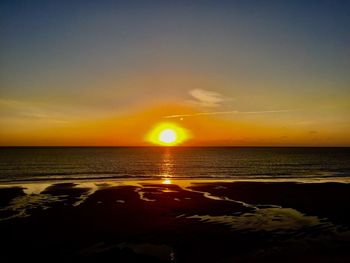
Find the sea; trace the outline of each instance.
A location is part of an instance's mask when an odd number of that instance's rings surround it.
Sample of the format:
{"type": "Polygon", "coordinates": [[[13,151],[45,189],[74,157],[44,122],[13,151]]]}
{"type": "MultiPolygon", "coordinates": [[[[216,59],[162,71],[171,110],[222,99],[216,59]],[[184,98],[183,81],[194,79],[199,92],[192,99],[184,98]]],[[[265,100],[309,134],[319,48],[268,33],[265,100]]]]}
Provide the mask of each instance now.
{"type": "Polygon", "coordinates": [[[263,181],[340,182],[350,182],[350,148],[290,147],[2,147],[0,151],[0,183],[51,181],[84,180],[142,180],[166,178],[181,179],[206,179],[242,181],[252,180],[263,181]]]}

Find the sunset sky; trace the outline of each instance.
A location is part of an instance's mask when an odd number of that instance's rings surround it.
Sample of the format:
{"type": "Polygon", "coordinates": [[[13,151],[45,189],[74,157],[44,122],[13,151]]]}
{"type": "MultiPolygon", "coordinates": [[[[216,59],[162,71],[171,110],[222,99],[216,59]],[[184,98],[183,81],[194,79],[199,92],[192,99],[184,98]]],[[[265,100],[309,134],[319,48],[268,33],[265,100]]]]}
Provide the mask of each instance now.
{"type": "Polygon", "coordinates": [[[86,145],[126,146],[151,145],[146,136],[158,123],[173,123],[189,132],[189,138],[181,145],[240,146],[350,146],[350,1],[116,1],[4,1],[0,1],[0,145],[86,145]]]}

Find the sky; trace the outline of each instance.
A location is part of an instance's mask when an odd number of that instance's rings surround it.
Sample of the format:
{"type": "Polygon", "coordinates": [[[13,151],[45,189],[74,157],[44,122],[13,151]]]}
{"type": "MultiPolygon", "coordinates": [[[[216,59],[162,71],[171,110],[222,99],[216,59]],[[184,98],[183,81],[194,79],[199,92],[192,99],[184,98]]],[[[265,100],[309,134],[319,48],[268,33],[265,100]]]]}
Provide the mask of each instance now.
{"type": "Polygon", "coordinates": [[[114,1],[110,0],[88,1],[32,1],[2,0],[0,4],[0,145],[81,145],[130,146],[149,145],[145,136],[157,123],[172,122],[188,130],[191,136],[183,145],[207,146],[350,146],[350,1],[297,1],[204,1],[114,1]]]}

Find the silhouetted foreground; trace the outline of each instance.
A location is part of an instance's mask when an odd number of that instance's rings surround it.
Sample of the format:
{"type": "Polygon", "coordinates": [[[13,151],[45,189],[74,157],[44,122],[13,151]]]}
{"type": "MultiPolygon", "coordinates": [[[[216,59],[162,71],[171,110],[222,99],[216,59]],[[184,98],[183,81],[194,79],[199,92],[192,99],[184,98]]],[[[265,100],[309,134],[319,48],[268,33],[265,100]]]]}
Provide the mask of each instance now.
{"type": "Polygon", "coordinates": [[[348,211],[350,198],[350,184],[326,183],[314,184],[245,182],[227,183],[223,182],[203,183],[193,183],[185,188],[182,184],[160,184],[143,182],[127,184],[87,183],[77,184],[69,183],[31,187],[31,191],[24,187],[15,186],[0,188],[0,204],[1,262],[12,262],[20,260],[39,262],[163,262],[350,262],[350,216],[348,211]]]}

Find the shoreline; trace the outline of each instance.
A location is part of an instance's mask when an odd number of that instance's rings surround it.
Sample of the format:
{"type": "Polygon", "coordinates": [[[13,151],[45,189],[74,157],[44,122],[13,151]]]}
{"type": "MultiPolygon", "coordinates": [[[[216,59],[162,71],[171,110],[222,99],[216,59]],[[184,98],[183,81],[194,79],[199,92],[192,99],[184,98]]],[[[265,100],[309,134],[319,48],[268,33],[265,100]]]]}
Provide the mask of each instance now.
{"type": "Polygon", "coordinates": [[[326,177],[317,177],[309,178],[305,177],[293,178],[249,178],[245,177],[237,178],[217,178],[209,177],[188,178],[180,177],[162,176],[157,177],[153,177],[149,178],[139,177],[134,178],[128,177],[118,178],[114,177],[114,178],[109,177],[103,178],[68,178],[55,178],[41,179],[33,180],[35,179],[23,180],[8,180],[0,181],[0,188],[3,187],[18,185],[39,184],[49,184],[72,183],[98,183],[103,182],[118,183],[125,182],[129,183],[142,182],[156,182],[161,183],[165,180],[170,180],[175,183],[184,182],[194,183],[199,182],[206,182],[210,183],[221,182],[228,182],[232,183],[239,182],[264,183],[306,183],[304,184],[313,183],[335,183],[350,184],[350,177],[336,177],[332,176],[326,177]]]}

